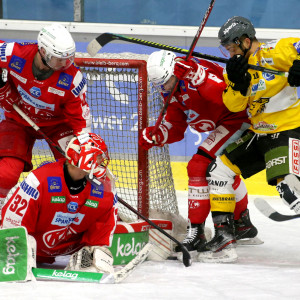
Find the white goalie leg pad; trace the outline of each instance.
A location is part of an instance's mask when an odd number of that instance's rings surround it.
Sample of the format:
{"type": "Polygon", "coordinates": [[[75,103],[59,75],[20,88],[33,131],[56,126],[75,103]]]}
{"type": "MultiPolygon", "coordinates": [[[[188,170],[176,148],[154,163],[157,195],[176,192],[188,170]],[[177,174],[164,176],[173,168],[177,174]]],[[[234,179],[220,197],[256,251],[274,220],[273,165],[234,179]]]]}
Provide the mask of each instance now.
{"type": "Polygon", "coordinates": [[[197,261],[199,262],[206,263],[232,263],[237,261],[238,260],[238,256],[235,247],[227,247],[222,250],[218,252],[209,251],[201,252],[198,253],[197,261]]]}
{"type": "Polygon", "coordinates": [[[85,246],[71,256],[68,264],[64,270],[80,271],[87,272],[110,273],[114,273],[113,262],[113,258],[112,254],[108,248],[103,246],[85,246]]]}
{"type": "MultiPolygon", "coordinates": [[[[161,261],[165,260],[171,255],[172,249],[172,245],[171,240],[155,228],[151,228],[149,231],[149,242],[154,246],[152,252],[150,252],[147,259],[149,260],[156,261],[161,261]]],[[[165,231],[171,235],[171,231],[169,230],[165,230],[165,231]]]]}

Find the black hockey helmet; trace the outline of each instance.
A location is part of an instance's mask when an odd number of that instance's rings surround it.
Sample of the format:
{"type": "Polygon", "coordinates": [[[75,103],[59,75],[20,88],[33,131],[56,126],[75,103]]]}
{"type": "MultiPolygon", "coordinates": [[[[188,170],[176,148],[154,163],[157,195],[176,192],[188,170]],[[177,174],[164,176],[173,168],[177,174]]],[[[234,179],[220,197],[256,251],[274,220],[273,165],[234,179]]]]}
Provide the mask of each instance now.
{"type": "Polygon", "coordinates": [[[251,39],[255,37],[256,32],[253,25],[250,20],[247,19],[243,17],[238,16],[234,16],[226,21],[224,25],[220,28],[218,35],[221,45],[226,45],[230,43],[234,43],[239,44],[239,40],[242,35],[246,35],[251,39]]]}

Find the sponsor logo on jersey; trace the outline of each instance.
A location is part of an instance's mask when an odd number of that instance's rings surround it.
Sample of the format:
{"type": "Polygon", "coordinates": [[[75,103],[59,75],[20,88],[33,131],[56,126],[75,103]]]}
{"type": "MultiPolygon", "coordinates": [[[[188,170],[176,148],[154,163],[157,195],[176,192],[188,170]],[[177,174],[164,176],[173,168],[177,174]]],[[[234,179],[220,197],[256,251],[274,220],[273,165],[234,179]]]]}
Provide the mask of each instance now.
{"type": "Polygon", "coordinates": [[[227,185],[228,181],[224,181],[216,180],[208,179],[208,184],[211,185],[221,187],[223,187],[227,185]]]}
{"type": "Polygon", "coordinates": [[[36,87],[32,87],[30,90],[31,95],[38,98],[41,96],[41,92],[40,88],[36,87]]]}
{"type": "Polygon", "coordinates": [[[264,56],[261,60],[261,64],[264,66],[266,64],[273,65],[274,63],[273,58],[264,58],[264,56]]]}
{"type": "Polygon", "coordinates": [[[295,48],[298,54],[300,54],[300,41],[297,42],[292,45],[295,47],[295,48]]]}
{"type": "Polygon", "coordinates": [[[66,197],[64,196],[52,196],[51,199],[51,203],[66,203],[66,197]]]}
{"type": "Polygon", "coordinates": [[[266,90],[266,84],[264,79],[260,79],[258,83],[259,84],[254,84],[252,87],[251,92],[251,96],[255,95],[256,93],[256,92],[264,90],[266,90]]]}
{"type": "Polygon", "coordinates": [[[10,74],[11,75],[17,79],[21,82],[25,84],[27,83],[27,79],[17,74],[13,71],[11,69],[10,74]]]}
{"type": "Polygon", "coordinates": [[[86,79],[83,77],[81,81],[76,87],[72,89],[72,93],[77,97],[81,92],[85,86],[86,84],[86,79]]]}
{"type": "Polygon", "coordinates": [[[99,198],[103,198],[104,194],[104,187],[101,183],[101,185],[96,187],[97,186],[92,186],[91,192],[91,196],[93,196],[99,198]]]}
{"type": "Polygon", "coordinates": [[[187,118],[187,123],[189,123],[195,120],[199,115],[196,111],[189,109],[191,110],[187,110],[183,112],[186,114],[187,118]]]}
{"type": "Polygon", "coordinates": [[[47,178],[48,186],[48,192],[50,193],[57,192],[61,192],[62,190],[62,184],[61,177],[49,177],[47,178]]]}
{"type": "Polygon", "coordinates": [[[273,131],[277,129],[277,125],[275,124],[270,124],[263,121],[261,121],[255,124],[253,124],[253,128],[256,130],[265,131],[273,131]]]}
{"type": "Polygon", "coordinates": [[[292,138],[290,138],[289,141],[289,166],[290,172],[298,176],[300,175],[300,159],[299,155],[300,151],[300,140],[292,138]]]}
{"type": "Polygon", "coordinates": [[[287,156],[282,156],[280,157],[274,158],[268,161],[267,161],[266,165],[266,169],[270,169],[272,167],[279,165],[285,164],[286,160],[287,160],[287,156]]]}
{"type": "Polygon", "coordinates": [[[72,80],[73,82],[73,77],[70,75],[63,72],[60,75],[57,83],[56,86],[62,88],[66,90],[69,90],[71,86],[72,80]]]}
{"type": "Polygon", "coordinates": [[[20,185],[20,187],[23,191],[25,193],[31,197],[32,198],[36,200],[39,196],[39,191],[28,184],[27,182],[23,181],[20,185]]]}
{"type": "Polygon", "coordinates": [[[55,105],[53,104],[49,104],[34,97],[29,94],[20,86],[17,87],[17,88],[24,102],[39,109],[42,109],[54,111],[55,107],[55,105]]]}
{"type": "Polygon", "coordinates": [[[97,201],[88,199],[85,203],[84,205],[88,207],[94,208],[98,208],[99,202],[97,201]]]}
{"type": "Polygon", "coordinates": [[[56,94],[60,96],[64,96],[65,95],[65,91],[62,91],[52,87],[49,87],[48,90],[49,94],[50,93],[56,94]]]}
{"type": "Polygon", "coordinates": [[[26,60],[20,57],[13,55],[11,59],[9,64],[10,68],[14,70],[19,73],[21,73],[23,70],[24,66],[26,62],[26,60]]]}
{"type": "Polygon", "coordinates": [[[265,80],[270,81],[275,79],[275,75],[273,74],[262,72],[262,75],[265,80]]]}
{"type": "Polygon", "coordinates": [[[63,226],[67,226],[73,223],[73,224],[78,225],[81,223],[85,215],[83,214],[78,213],[76,214],[60,212],[56,212],[53,219],[51,223],[52,225],[63,226]]]}
{"type": "Polygon", "coordinates": [[[7,61],[6,54],[6,49],[7,45],[8,44],[4,43],[2,45],[1,43],[0,50],[0,57],[1,61],[5,62],[7,61]]]}
{"type": "MultiPolygon", "coordinates": [[[[204,140],[202,145],[201,146],[205,149],[209,151],[213,148],[225,137],[229,134],[229,132],[224,126],[220,125],[214,130],[210,132],[210,133],[205,140],[204,140]]],[[[222,149],[226,146],[224,144],[224,147],[222,145],[222,149]]]]}
{"type": "Polygon", "coordinates": [[[76,202],[70,202],[69,204],[68,202],[67,208],[69,212],[76,212],[78,208],[78,203],[76,202]]]}

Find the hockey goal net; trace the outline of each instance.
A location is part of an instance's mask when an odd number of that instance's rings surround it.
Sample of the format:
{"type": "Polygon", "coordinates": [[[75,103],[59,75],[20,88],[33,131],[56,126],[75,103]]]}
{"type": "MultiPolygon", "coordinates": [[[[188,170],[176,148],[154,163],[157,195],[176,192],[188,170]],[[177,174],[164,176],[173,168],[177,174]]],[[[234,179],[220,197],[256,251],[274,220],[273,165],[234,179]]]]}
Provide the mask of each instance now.
{"type": "MultiPolygon", "coordinates": [[[[152,88],[147,79],[146,64],[147,56],[129,53],[115,54],[102,54],[92,58],[77,52],[75,62],[80,68],[87,80],[87,99],[92,113],[92,131],[102,136],[108,147],[111,159],[109,168],[117,178],[116,184],[118,195],[124,200],[147,217],[150,209],[178,214],[178,209],[170,162],[169,147],[154,147],[146,152],[138,146],[138,138],[145,126],[154,125],[162,107],[162,101],[159,94],[152,88]]],[[[40,140],[35,143],[33,155],[33,163],[35,168],[43,161],[54,160],[45,141],[40,140]]],[[[131,222],[137,219],[136,215],[120,204],[119,213],[123,221],[131,222]]],[[[21,180],[28,174],[23,173],[21,180]]]]}

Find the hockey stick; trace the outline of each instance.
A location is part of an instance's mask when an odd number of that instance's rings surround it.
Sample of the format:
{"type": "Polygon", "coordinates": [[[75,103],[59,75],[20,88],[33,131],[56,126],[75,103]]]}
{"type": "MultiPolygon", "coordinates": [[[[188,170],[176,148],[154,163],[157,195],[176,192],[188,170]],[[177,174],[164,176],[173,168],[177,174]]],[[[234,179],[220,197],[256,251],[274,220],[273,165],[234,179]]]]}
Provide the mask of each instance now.
{"type": "Polygon", "coordinates": [[[256,198],[254,201],[254,203],[257,209],[263,214],[267,217],[274,221],[279,222],[286,221],[298,218],[300,218],[300,214],[290,215],[285,215],[280,213],[270,206],[270,204],[265,200],[261,198],[256,198]]]}
{"type": "MultiPolygon", "coordinates": [[[[209,7],[208,7],[200,25],[189,49],[186,55],[185,60],[186,61],[189,59],[192,53],[193,52],[207,21],[215,2],[215,0],[211,0],[209,7]]],[[[178,86],[179,82],[178,78],[177,77],[174,85],[167,98],[159,115],[152,131],[150,134],[152,136],[156,133],[159,127],[162,122],[163,118],[165,115],[170,102],[178,86]]]]}
{"type": "Polygon", "coordinates": [[[127,276],[131,274],[138,265],[145,261],[152,249],[153,245],[148,242],[139,253],[126,265],[120,270],[114,273],[110,274],[103,273],[85,272],[80,271],[60,270],[54,269],[32,268],[33,274],[37,280],[71,281],[91,283],[118,283],[124,280],[127,276]]]}
{"type": "MultiPolygon", "coordinates": [[[[157,225],[144,216],[139,212],[122,199],[118,197],[119,202],[136,214],[159,231],[170,239],[174,241],[181,249],[183,254],[183,261],[184,265],[188,267],[189,266],[191,265],[191,258],[189,253],[187,249],[177,240],[162,229],[157,225]]],[[[15,103],[13,106],[14,108],[26,122],[27,122],[38,132],[48,141],[65,157],[65,152],[42,132],[40,128],[19,108],[15,103]]],[[[90,180],[89,176],[86,176],[87,179],[98,185],[101,183],[95,178],[91,179],[90,180]]]]}
{"type": "MultiPolygon", "coordinates": [[[[183,54],[187,54],[188,50],[180,48],[158,43],[121,35],[109,33],[103,33],[89,43],[87,47],[87,51],[91,56],[95,56],[98,51],[108,43],[114,40],[121,40],[126,41],[132,43],[138,44],[160,49],[167,50],[183,54]]],[[[251,69],[267,73],[287,77],[289,72],[280,71],[267,68],[250,64],[249,65],[249,69],[251,69]]],[[[193,51],[192,56],[205,59],[211,60],[222,63],[227,63],[228,59],[211,55],[201,53],[193,51]]]]}
{"type": "Polygon", "coordinates": [[[166,236],[174,242],[179,246],[182,252],[183,256],[183,263],[186,267],[191,266],[192,262],[190,254],[186,247],[176,239],[165,231],[166,230],[161,229],[159,226],[143,215],[135,209],[122,199],[119,196],[118,198],[119,202],[127,208],[133,212],[137,215],[142,219],[152,226],[160,232],[166,236]]]}

